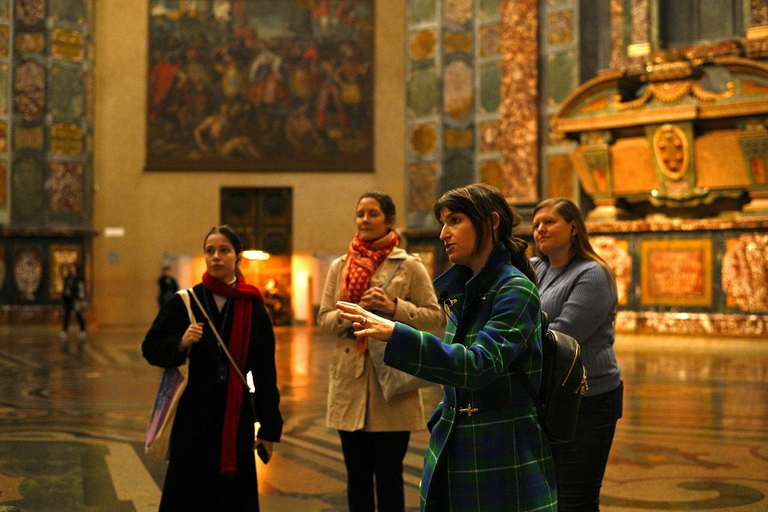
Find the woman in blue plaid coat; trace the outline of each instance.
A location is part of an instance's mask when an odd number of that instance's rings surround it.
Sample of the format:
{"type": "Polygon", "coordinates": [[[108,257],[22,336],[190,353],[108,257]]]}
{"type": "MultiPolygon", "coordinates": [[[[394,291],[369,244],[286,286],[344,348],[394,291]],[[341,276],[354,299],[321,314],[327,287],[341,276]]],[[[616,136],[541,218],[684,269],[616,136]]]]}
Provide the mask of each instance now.
{"type": "Polygon", "coordinates": [[[445,340],[373,314],[355,304],[339,302],[337,306],[353,324],[355,334],[388,341],[384,363],[416,376],[444,385],[444,397],[429,422],[431,436],[426,455],[420,493],[422,511],[557,511],[556,485],[550,446],[536,416],[536,410],[522,384],[510,368],[512,360],[519,360],[535,387],[540,383],[542,360],[540,306],[535,274],[525,253],[526,243],[511,234],[521,219],[497,190],[482,183],[447,191],[435,204],[435,215],[442,226],[440,239],[453,266],[434,281],[449,319],[445,340]]]}

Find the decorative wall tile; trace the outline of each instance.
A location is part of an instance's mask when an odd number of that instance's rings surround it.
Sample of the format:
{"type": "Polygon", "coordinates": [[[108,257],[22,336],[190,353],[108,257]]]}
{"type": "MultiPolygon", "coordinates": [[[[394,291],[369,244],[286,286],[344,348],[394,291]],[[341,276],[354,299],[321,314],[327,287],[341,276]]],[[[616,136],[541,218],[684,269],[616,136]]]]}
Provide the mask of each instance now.
{"type": "Polygon", "coordinates": [[[66,67],[57,67],[52,68],[50,75],[50,87],[49,110],[54,116],[79,117],[84,114],[86,89],[83,71],[79,69],[66,67]]]}
{"type": "Polygon", "coordinates": [[[40,32],[25,32],[23,33],[17,33],[15,37],[15,48],[18,53],[43,53],[45,49],[46,45],[45,35],[40,32]]]}
{"type": "Polygon", "coordinates": [[[0,25],[0,56],[7,56],[9,48],[9,28],[4,25],[0,25]]]}
{"type": "Polygon", "coordinates": [[[44,18],[46,14],[46,0],[16,0],[15,14],[16,20],[27,26],[33,26],[41,22],[44,18]]]}
{"type": "Polygon", "coordinates": [[[480,123],[480,141],[481,143],[480,148],[481,152],[498,151],[501,149],[501,120],[495,120],[493,121],[488,121],[480,123]]]}
{"type": "Polygon", "coordinates": [[[436,0],[410,0],[407,2],[409,21],[412,23],[419,23],[435,21],[436,17],[436,0]]]}
{"type": "Polygon", "coordinates": [[[501,81],[502,83],[501,69],[498,62],[491,62],[480,67],[480,103],[482,112],[487,113],[498,112],[501,102],[501,81]]]}
{"type": "Polygon", "coordinates": [[[42,125],[37,125],[35,126],[17,126],[14,131],[14,146],[16,150],[32,149],[33,150],[43,150],[45,141],[44,132],[42,125]]]}
{"type": "Polygon", "coordinates": [[[410,35],[410,55],[412,60],[416,61],[420,61],[432,59],[435,57],[437,38],[434,30],[423,30],[410,35]]]}
{"type": "MultiPolygon", "coordinates": [[[[8,196],[6,186],[7,188],[7,167],[4,162],[0,161],[0,211],[7,209],[7,198],[8,196]]],[[[2,285],[0,283],[0,289],[2,289],[2,285]]]]}
{"type": "Polygon", "coordinates": [[[484,56],[496,55],[500,53],[501,49],[501,41],[502,25],[498,23],[483,25],[480,29],[480,55],[486,57],[484,56]]]}
{"type": "Polygon", "coordinates": [[[573,11],[567,10],[550,13],[549,18],[549,25],[548,29],[549,34],[548,39],[550,45],[555,45],[573,42],[574,34],[573,11]]]}
{"type": "Polygon", "coordinates": [[[7,114],[9,110],[10,83],[9,72],[9,67],[7,63],[0,63],[0,114],[7,114]]]}
{"type": "Polygon", "coordinates": [[[437,199],[437,165],[434,163],[418,163],[410,165],[409,170],[410,191],[409,196],[409,211],[414,212],[431,212],[432,206],[437,199]]]}
{"type": "Polygon", "coordinates": [[[474,72],[472,67],[468,63],[460,59],[456,59],[445,67],[443,79],[444,88],[443,93],[443,108],[446,114],[455,119],[462,119],[469,115],[474,109],[474,72]]]}
{"type": "Polygon", "coordinates": [[[5,247],[0,246],[0,290],[2,290],[4,286],[5,282],[6,274],[6,268],[5,247]]]}
{"type": "Polygon", "coordinates": [[[573,52],[567,51],[548,55],[547,67],[548,79],[546,82],[546,91],[548,103],[553,106],[560,104],[566,98],[573,88],[575,64],[573,52]]]}
{"type": "Polygon", "coordinates": [[[50,165],[50,174],[47,185],[49,192],[49,210],[52,212],[81,212],[83,205],[82,197],[83,187],[83,174],[82,165],[78,163],[53,161],[50,165]]]}
{"type": "Polygon", "coordinates": [[[82,61],[85,53],[85,44],[83,32],[73,30],[53,29],[52,34],[51,51],[53,56],[59,58],[74,61],[82,61]]]}
{"type": "Polygon", "coordinates": [[[490,160],[482,163],[481,168],[481,181],[496,187],[502,190],[504,178],[501,162],[497,160],[490,160]]]}
{"type": "Polygon", "coordinates": [[[438,87],[439,81],[434,67],[429,67],[412,71],[408,84],[408,105],[412,116],[422,116],[432,114],[437,111],[439,94],[438,87]]]}
{"type": "Polygon", "coordinates": [[[474,133],[472,129],[468,128],[444,128],[444,144],[447,149],[469,149],[472,147],[474,139],[474,133]]]}
{"type": "Polygon", "coordinates": [[[17,65],[14,80],[14,105],[17,112],[25,119],[31,120],[44,113],[45,103],[45,69],[41,65],[34,61],[27,61],[17,65]]]}
{"type": "Polygon", "coordinates": [[[8,126],[6,122],[0,120],[0,153],[5,153],[8,148],[8,126]]]}
{"type": "Polygon", "coordinates": [[[496,17],[500,15],[501,9],[502,0],[480,0],[480,13],[481,17],[496,17]]]}
{"type": "Polygon", "coordinates": [[[41,218],[44,208],[44,196],[43,192],[45,181],[45,169],[39,160],[31,158],[24,158],[15,162],[11,178],[13,194],[12,207],[14,221],[27,223],[41,218]]]}
{"type": "Polygon", "coordinates": [[[74,124],[56,123],[51,126],[50,138],[51,150],[55,153],[62,155],[73,156],[80,155],[83,151],[83,132],[80,126],[74,124]]]}
{"type": "Polygon", "coordinates": [[[461,25],[473,18],[474,12],[474,0],[443,0],[443,14],[446,21],[461,25]]]}
{"type": "Polygon", "coordinates": [[[85,23],[87,20],[87,6],[85,0],[51,0],[51,17],[58,22],[59,20],[77,23],[85,23]]]}
{"type": "MultiPolygon", "coordinates": [[[[4,1],[0,1],[0,18],[5,19],[9,18],[9,8],[12,0],[2,0],[4,1]]],[[[2,288],[1,285],[0,288],[2,288]]]]}
{"type": "Polygon", "coordinates": [[[444,165],[440,191],[441,193],[451,189],[466,185],[475,181],[474,170],[474,163],[472,157],[463,152],[449,156],[446,160],[444,165]]]}
{"type": "Polygon", "coordinates": [[[435,125],[429,124],[417,125],[412,131],[410,138],[411,142],[412,151],[417,154],[422,155],[432,152],[436,148],[437,136],[435,125]]]}
{"type": "Polygon", "coordinates": [[[474,38],[472,32],[446,32],[444,36],[444,42],[443,40],[444,50],[447,53],[462,53],[471,54],[474,50],[474,38]]]}

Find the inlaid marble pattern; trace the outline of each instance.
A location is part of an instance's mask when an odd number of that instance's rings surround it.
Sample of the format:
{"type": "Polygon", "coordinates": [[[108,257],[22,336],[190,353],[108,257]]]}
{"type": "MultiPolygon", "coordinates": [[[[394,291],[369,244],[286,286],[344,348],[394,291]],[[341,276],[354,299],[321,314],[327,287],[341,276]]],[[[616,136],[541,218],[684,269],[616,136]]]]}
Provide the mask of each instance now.
{"type": "MultiPolygon", "coordinates": [[[[89,333],[88,343],[79,351],[74,338],[63,345],[56,339],[57,326],[0,327],[0,434],[0,506],[15,506],[25,512],[86,510],[156,512],[166,464],[143,457],[143,435],[161,372],[141,359],[140,343],[146,327],[104,329],[89,333]]],[[[768,509],[768,396],[764,391],[768,382],[768,338],[746,339],[619,335],[615,346],[625,381],[624,416],[619,423],[603,486],[601,509],[606,512],[690,511],[755,512],[768,509]]],[[[346,510],[345,471],[337,432],[323,426],[328,373],[334,340],[310,327],[283,327],[276,329],[278,374],[285,431],[269,466],[257,463],[261,507],[271,512],[341,512],[346,510]]],[[[426,430],[413,433],[405,463],[404,477],[407,512],[418,511],[418,485],[428,436],[426,430]]],[[[423,390],[425,408],[431,410],[440,398],[440,389],[434,387],[423,390]]]]}

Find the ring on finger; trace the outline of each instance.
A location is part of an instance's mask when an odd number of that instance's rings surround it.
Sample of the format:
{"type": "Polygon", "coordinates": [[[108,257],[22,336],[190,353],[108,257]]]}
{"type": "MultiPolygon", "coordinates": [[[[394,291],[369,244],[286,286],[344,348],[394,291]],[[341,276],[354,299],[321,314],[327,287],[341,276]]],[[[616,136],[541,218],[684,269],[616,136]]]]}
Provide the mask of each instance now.
{"type": "Polygon", "coordinates": [[[367,323],[367,318],[363,317],[360,323],[363,325],[366,325],[367,323]]]}

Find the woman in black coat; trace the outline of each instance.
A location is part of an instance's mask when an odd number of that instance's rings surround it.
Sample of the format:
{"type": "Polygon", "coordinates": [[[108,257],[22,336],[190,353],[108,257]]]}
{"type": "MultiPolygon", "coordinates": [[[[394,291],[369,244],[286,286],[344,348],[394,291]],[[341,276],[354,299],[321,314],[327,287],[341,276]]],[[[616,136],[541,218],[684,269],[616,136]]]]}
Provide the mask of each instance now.
{"type": "Polygon", "coordinates": [[[150,364],[166,368],[180,365],[189,356],[189,381],[179,403],[172,431],[169,462],[159,511],[200,510],[235,511],[259,511],[254,451],[258,447],[267,460],[282,432],[282,419],[279,409],[279,393],[276,385],[275,344],[273,330],[260,293],[255,287],[247,285],[237,269],[242,246],[236,234],[225,225],[212,230],[205,238],[204,247],[207,270],[202,282],[192,289],[217,329],[243,374],[251,371],[255,382],[254,409],[247,389],[224,353],[195,300],[190,300],[197,323],[191,325],[184,301],[177,295],[163,306],[141,345],[143,354],[150,364]],[[256,419],[261,423],[258,432],[253,432],[256,419]]]}

